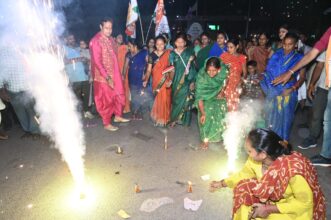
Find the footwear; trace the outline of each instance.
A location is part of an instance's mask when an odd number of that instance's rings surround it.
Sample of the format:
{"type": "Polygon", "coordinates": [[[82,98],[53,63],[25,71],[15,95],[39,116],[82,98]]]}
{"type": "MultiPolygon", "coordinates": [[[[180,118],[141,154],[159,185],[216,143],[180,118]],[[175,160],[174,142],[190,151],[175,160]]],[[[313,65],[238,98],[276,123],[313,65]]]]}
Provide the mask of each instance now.
{"type": "Polygon", "coordinates": [[[115,126],[109,125],[105,126],[104,125],[104,129],[105,129],[109,131],[117,131],[119,128],[115,126]]]}
{"type": "Polygon", "coordinates": [[[326,158],[320,155],[317,155],[311,158],[312,165],[313,164],[315,166],[330,167],[331,167],[331,158],[329,159],[330,158],[326,158]]]}
{"type": "Polygon", "coordinates": [[[84,113],[84,117],[89,119],[93,119],[94,117],[94,116],[91,112],[87,111],[84,113]]]}
{"type": "Polygon", "coordinates": [[[2,132],[0,132],[0,140],[7,140],[8,139],[8,135],[2,132]]]}
{"type": "Polygon", "coordinates": [[[114,122],[119,123],[124,123],[131,122],[129,121],[131,120],[120,117],[115,117],[114,122]]]}
{"type": "Polygon", "coordinates": [[[301,145],[298,146],[298,148],[305,150],[307,149],[314,148],[318,145],[317,144],[315,138],[309,137],[305,139],[304,139],[301,145]]]}

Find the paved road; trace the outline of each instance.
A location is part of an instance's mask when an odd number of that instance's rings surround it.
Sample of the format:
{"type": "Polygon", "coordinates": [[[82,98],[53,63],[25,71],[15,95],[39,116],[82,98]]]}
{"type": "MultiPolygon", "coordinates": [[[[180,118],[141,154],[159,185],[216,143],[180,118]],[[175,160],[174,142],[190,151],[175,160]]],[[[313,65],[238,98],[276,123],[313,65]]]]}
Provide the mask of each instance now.
{"type": "MultiPolygon", "coordinates": [[[[126,125],[121,125],[119,131],[112,133],[105,131],[102,127],[100,118],[88,122],[98,126],[85,128],[87,144],[87,148],[85,160],[87,180],[94,190],[95,200],[88,204],[79,204],[82,206],[77,208],[77,202],[69,200],[73,184],[71,176],[66,166],[57,150],[50,148],[49,144],[29,139],[21,139],[22,131],[18,128],[11,129],[9,141],[0,141],[0,219],[12,220],[19,219],[35,220],[58,219],[91,219],[95,220],[121,219],[116,213],[123,208],[134,219],[160,219],[164,220],[187,219],[231,219],[232,195],[230,190],[225,189],[219,192],[213,193],[208,192],[208,182],[203,181],[200,176],[210,174],[212,179],[219,178],[224,170],[226,162],[226,153],[222,147],[215,145],[207,152],[193,150],[199,143],[198,131],[195,123],[189,128],[178,127],[169,130],[168,135],[169,148],[165,151],[163,147],[164,135],[163,130],[154,127],[149,120],[131,122],[126,125]],[[143,212],[138,210],[145,199],[159,197],[169,197],[175,202],[163,206],[150,213],[143,212]],[[184,210],[183,200],[187,197],[193,200],[203,200],[201,207],[197,212],[184,210]],[[187,193],[186,181],[193,181],[193,193],[187,193]],[[115,153],[116,144],[123,148],[124,154],[120,155],[115,153]],[[138,195],[134,191],[134,183],[138,183],[142,190],[138,195]]],[[[331,173],[329,168],[318,168],[321,184],[327,199],[331,198],[331,173]]],[[[298,128],[297,124],[304,122],[306,116],[299,113],[292,134],[292,141],[295,146],[306,134],[304,129],[298,128]]],[[[310,155],[316,153],[319,149],[313,149],[303,153],[310,155]]],[[[245,159],[243,155],[238,163],[242,164],[245,159]]],[[[327,205],[331,210],[331,205],[329,201],[327,205]]],[[[331,218],[330,210],[327,217],[331,218]]]]}

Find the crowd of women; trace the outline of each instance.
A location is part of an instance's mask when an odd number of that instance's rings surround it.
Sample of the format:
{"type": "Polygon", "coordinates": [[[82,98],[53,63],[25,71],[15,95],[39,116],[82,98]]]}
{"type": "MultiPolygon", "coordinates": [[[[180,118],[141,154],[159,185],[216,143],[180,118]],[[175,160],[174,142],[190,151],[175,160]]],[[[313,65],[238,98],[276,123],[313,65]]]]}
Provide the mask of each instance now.
{"type": "Polygon", "coordinates": [[[211,192],[223,187],[234,187],[233,219],[326,219],[325,199],[317,179],[317,173],[311,162],[301,154],[292,150],[291,146],[288,142],[296,108],[300,97],[299,88],[305,88],[306,74],[304,68],[292,69],[303,58],[303,54],[297,46],[299,41],[299,36],[285,25],[279,29],[279,40],[270,44],[269,37],[266,33],[260,33],[255,41],[249,41],[245,43],[236,39],[228,39],[227,33],[219,32],[215,42],[211,43],[209,35],[204,33],[192,42],[188,41],[186,34],[177,34],[173,41],[173,47],[169,45],[167,36],[159,36],[149,41],[148,45],[145,49],[141,48],[134,41],[128,40],[128,52],[123,70],[123,77],[127,79],[131,94],[131,110],[133,114],[133,119],[138,119],[144,106],[151,106],[150,115],[156,126],[168,126],[173,127],[177,125],[189,126],[192,119],[192,110],[196,108],[202,149],[208,149],[209,142],[221,142],[223,132],[225,128],[225,115],[229,112],[234,112],[240,110],[240,100],[247,98],[260,100],[266,104],[262,113],[265,119],[265,129],[254,129],[248,134],[245,144],[245,148],[249,156],[244,168],[240,172],[220,181],[213,181],[210,186],[211,192]],[[283,73],[291,71],[291,78],[282,81],[283,73]]]}

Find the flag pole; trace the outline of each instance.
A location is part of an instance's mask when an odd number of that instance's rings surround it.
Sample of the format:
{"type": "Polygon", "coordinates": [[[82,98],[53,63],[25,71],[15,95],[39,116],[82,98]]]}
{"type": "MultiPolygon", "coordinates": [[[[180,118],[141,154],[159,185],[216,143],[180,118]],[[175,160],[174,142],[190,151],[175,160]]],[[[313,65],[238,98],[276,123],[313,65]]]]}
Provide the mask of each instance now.
{"type": "Polygon", "coordinates": [[[144,36],[142,23],[140,13],[139,11],[139,17],[138,15],[140,24],[142,38],[143,44],[144,46],[145,44],[145,40],[144,36]]]}
{"type": "Polygon", "coordinates": [[[149,26],[146,37],[146,40],[148,40],[148,38],[150,31],[153,20],[153,16],[150,22],[149,26]]]}

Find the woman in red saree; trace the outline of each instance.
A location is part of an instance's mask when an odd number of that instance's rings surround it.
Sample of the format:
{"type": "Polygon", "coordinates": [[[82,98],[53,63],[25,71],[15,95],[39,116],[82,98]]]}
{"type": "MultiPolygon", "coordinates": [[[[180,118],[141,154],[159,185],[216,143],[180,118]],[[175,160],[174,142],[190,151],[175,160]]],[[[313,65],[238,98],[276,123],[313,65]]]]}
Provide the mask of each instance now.
{"type": "Polygon", "coordinates": [[[144,79],[144,87],[146,87],[149,79],[150,75],[152,75],[152,86],[154,97],[154,101],[151,112],[151,117],[154,122],[156,126],[167,126],[170,120],[171,106],[171,85],[172,81],[170,77],[170,72],[174,69],[170,65],[169,59],[170,51],[165,49],[166,45],[166,41],[164,37],[160,36],[155,39],[156,45],[156,50],[149,55],[147,70],[144,79]]]}
{"type": "Polygon", "coordinates": [[[244,55],[237,53],[237,52],[239,45],[239,41],[236,39],[232,39],[227,42],[228,51],[223,53],[220,57],[223,63],[227,65],[229,69],[228,79],[224,94],[226,98],[228,110],[229,112],[237,110],[239,102],[240,92],[241,76],[243,75],[245,79],[247,74],[246,62],[246,58],[244,55]]]}
{"type": "Polygon", "coordinates": [[[245,147],[249,157],[244,167],[240,172],[220,181],[213,181],[211,184],[211,191],[224,187],[234,188],[233,219],[271,219],[278,220],[303,219],[326,220],[326,214],[325,199],[318,181],[317,172],[309,160],[301,154],[297,152],[291,151],[291,145],[281,139],[275,132],[265,129],[256,129],[249,132],[246,140],[245,147]]]}

